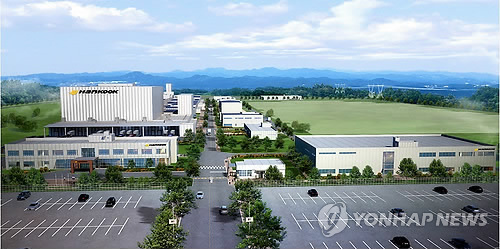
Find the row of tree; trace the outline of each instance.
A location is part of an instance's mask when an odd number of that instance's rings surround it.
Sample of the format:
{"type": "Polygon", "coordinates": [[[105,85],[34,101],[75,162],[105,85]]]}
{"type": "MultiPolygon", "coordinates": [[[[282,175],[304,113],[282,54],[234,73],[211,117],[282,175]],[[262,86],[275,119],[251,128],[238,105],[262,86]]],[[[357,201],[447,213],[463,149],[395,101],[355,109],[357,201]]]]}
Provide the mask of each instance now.
{"type": "Polygon", "coordinates": [[[32,83],[22,82],[18,80],[2,80],[1,83],[2,88],[1,95],[1,105],[3,106],[21,104],[32,103],[44,101],[58,100],[60,93],[59,88],[50,86],[42,85],[39,83],[32,83]]]}
{"type": "MultiPolygon", "coordinates": [[[[480,165],[476,165],[472,166],[468,163],[464,163],[464,164],[460,169],[460,171],[454,173],[446,168],[443,164],[440,159],[435,159],[430,163],[428,176],[439,177],[455,176],[458,177],[477,177],[481,176],[485,173],[483,169],[480,165]]],[[[422,172],[418,170],[416,165],[411,158],[405,158],[400,162],[399,167],[398,174],[407,177],[421,176],[422,172]]]]}
{"type": "MultiPolygon", "coordinates": [[[[18,115],[15,113],[11,113],[8,115],[1,115],[1,126],[2,128],[7,127],[9,123],[12,124],[23,131],[28,132],[34,131],[37,127],[37,123],[36,122],[32,120],[28,120],[28,118],[24,116],[20,115],[18,115]]],[[[36,117],[40,114],[40,110],[41,109],[37,108],[33,111],[32,117],[36,117]]]]}
{"type": "Polygon", "coordinates": [[[1,180],[3,185],[43,185],[47,183],[45,179],[39,169],[31,168],[26,172],[20,169],[20,167],[13,167],[7,172],[2,172],[1,176],[1,180]]]}
{"type": "Polygon", "coordinates": [[[235,191],[231,193],[230,200],[232,200],[229,208],[230,214],[237,215],[240,211],[245,222],[239,225],[236,235],[242,239],[236,248],[248,248],[263,249],[270,248],[275,249],[279,248],[280,244],[284,239],[286,235],[286,227],[282,226],[281,217],[272,215],[272,211],[262,200],[262,195],[259,189],[256,188],[251,180],[240,180],[235,183],[235,191]],[[254,220],[250,222],[246,222],[246,218],[250,217],[254,220]]]}
{"type": "Polygon", "coordinates": [[[280,134],[274,142],[267,137],[260,139],[259,137],[255,136],[251,138],[244,136],[242,140],[238,142],[235,136],[229,136],[225,134],[223,130],[219,128],[216,134],[217,140],[217,144],[220,148],[225,147],[229,148],[232,153],[237,147],[239,145],[241,149],[246,152],[259,151],[261,147],[267,152],[272,148],[274,143],[274,148],[278,150],[284,148],[285,138],[280,134]]]}

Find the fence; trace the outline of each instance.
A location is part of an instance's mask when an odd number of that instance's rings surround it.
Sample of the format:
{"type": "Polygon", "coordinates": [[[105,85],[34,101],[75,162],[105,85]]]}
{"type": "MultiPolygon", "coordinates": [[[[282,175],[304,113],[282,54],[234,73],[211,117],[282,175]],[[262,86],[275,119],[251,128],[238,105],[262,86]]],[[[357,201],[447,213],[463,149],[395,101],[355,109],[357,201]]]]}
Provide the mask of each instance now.
{"type": "Polygon", "coordinates": [[[283,180],[279,181],[263,180],[255,180],[254,182],[256,187],[285,187],[308,186],[330,186],[353,185],[387,185],[410,184],[442,184],[465,183],[492,183],[499,182],[498,176],[482,176],[480,177],[432,177],[406,178],[372,178],[342,179],[310,180],[283,180]]]}

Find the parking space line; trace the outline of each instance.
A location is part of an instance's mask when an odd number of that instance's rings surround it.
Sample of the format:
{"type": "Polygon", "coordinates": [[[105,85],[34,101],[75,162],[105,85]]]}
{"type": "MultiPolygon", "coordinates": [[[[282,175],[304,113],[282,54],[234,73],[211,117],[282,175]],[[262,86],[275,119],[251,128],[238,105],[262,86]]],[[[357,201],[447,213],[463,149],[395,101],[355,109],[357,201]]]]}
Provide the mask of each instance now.
{"type": "Polygon", "coordinates": [[[285,206],[286,204],[286,203],[280,193],[278,193],[280,197],[284,204],[285,206]]]}
{"type": "Polygon", "coordinates": [[[31,224],[34,220],[31,220],[31,221],[24,226],[24,227],[19,229],[16,233],[11,236],[11,238],[15,237],[17,234],[24,230],[27,226],[31,224]]]}
{"type": "Polygon", "coordinates": [[[1,236],[2,236],[8,232],[20,223],[23,221],[21,220],[19,221],[8,229],[1,234],[0,235],[1,236]]]}
{"type": "Polygon", "coordinates": [[[130,197],[123,207],[123,208],[127,208],[126,207],[132,198],[132,196],[130,196],[130,197]]]}
{"type": "Polygon", "coordinates": [[[492,240],[496,243],[500,243],[500,242],[491,237],[487,237],[492,240]]]}
{"type": "MultiPolygon", "coordinates": [[[[361,219],[365,220],[365,224],[367,224],[373,228],[374,227],[363,215],[363,218],[361,219]]],[[[362,216],[358,213],[360,212],[355,212],[357,213],[360,218],[362,216]]]]}
{"type": "Polygon", "coordinates": [[[420,191],[422,192],[426,195],[434,197],[437,199],[440,199],[438,200],[442,201],[444,200],[440,198],[443,197],[444,199],[444,197],[448,198],[450,201],[449,197],[446,197],[446,195],[438,195],[440,196],[436,195],[433,195],[433,194],[423,190],[420,191]]]}
{"type": "Polygon", "coordinates": [[[335,204],[336,202],[326,191],[325,193],[335,204]]]}
{"type": "Polygon", "coordinates": [[[321,220],[320,221],[318,217],[313,211],[313,214],[318,221],[321,225],[320,229],[322,226],[322,228],[326,228],[326,226],[324,226],[321,220]]]}
{"type": "Polygon", "coordinates": [[[365,193],[361,191],[361,192],[364,196],[365,197],[369,198],[371,200],[376,203],[376,202],[373,198],[369,196],[365,193]]]}
{"type": "Polygon", "coordinates": [[[414,202],[414,200],[413,200],[406,195],[401,193],[398,191],[396,191],[396,192],[405,197],[412,202],[414,202]]]}
{"type": "Polygon", "coordinates": [[[343,249],[341,245],[340,246],[339,242],[336,242],[336,244],[340,247],[338,248],[343,249]]]}
{"type": "Polygon", "coordinates": [[[92,209],[98,204],[96,203],[100,203],[98,202],[102,199],[102,195],[92,206],[91,209],[92,209]]]}
{"type": "Polygon", "coordinates": [[[91,201],[92,197],[91,197],[80,207],[80,211],[82,209],[91,201]]]}
{"type": "MultiPolygon", "coordinates": [[[[385,214],[378,211],[378,212],[384,220],[385,219],[386,219],[390,221],[391,223],[392,224],[397,227],[399,226],[393,221],[394,220],[389,219],[389,217],[385,215],[385,214]]],[[[385,224],[384,227],[386,227],[385,224]]],[[[382,224],[384,224],[383,222],[382,224]]],[[[379,221],[380,223],[380,220],[379,221]]]]}
{"type": "Polygon", "coordinates": [[[108,233],[115,223],[117,219],[116,217],[110,226],[109,226],[107,231],[106,231],[105,235],[109,234],[108,233]]]}
{"type": "Polygon", "coordinates": [[[329,249],[325,242],[322,242],[326,249],[329,249]]]}
{"type": "MultiPolygon", "coordinates": [[[[310,196],[308,197],[316,204],[317,204],[315,200],[310,196]]],[[[319,196],[319,195],[318,194],[318,196],[319,196]]]]}
{"type": "Polygon", "coordinates": [[[354,192],[352,192],[356,197],[360,199],[365,203],[368,203],[360,197],[354,192]]]}
{"type": "MultiPolygon", "coordinates": [[[[361,220],[357,221],[348,213],[347,214],[350,218],[350,219],[354,220],[357,225],[361,228],[363,227],[360,225],[360,221],[361,220]]],[[[350,226],[344,221],[343,220],[343,219],[341,220],[350,228],[350,226]]],[[[338,214],[337,215],[340,217],[338,214]]]]}
{"type": "MultiPolygon", "coordinates": [[[[460,222],[460,219],[457,218],[452,215],[450,215],[450,218],[452,218],[460,222]]],[[[461,212],[455,212],[454,210],[450,209],[449,210],[453,213],[463,213],[461,212]]],[[[439,209],[440,212],[445,213],[447,212],[442,211],[444,210],[439,209]]],[[[464,221],[462,221],[462,224],[464,224],[464,221]]]]}
{"type": "Polygon", "coordinates": [[[376,240],[376,243],[383,249],[385,249],[385,247],[376,240]]]}
{"type": "Polygon", "coordinates": [[[122,198],[123,197],[120,197],[112,208],[113,209],[116,207],[122,198]]]}
{"type": "Polygon", "coordinates": [[[310,245],[312,249],[315,249],[311,243],[310,241],[309,244],[310,245]]]}
{"type": "Polygon", "coordinates": [[[3,227],[11,221],[10,220],[6,221],[4,224],[3,223],[0,227],[3,227]]]}
{"type": "Polygon", "coordinates": [[[291,193],[287,193],[292,201],[295,203],[293,204],[297,204],[290,194],[291,193]]]}
{"type": "Polygon", "coordinates": [[[419,201],[425,201],[419,197],[414,195],[407,191],[404,192],[406,192],[411,196],[416,198],[417,199],[421,200],[419,201]]]}
{"type": "Polygon", "coordinates": [[[76,224],[65,234],[65,237],[68,236],[69,233],[79,224],[82,219],[80,219],[76,222],[78,223],[74,223],[76,224]]]}
{"type": "Polygon", "coordinates": [[[370,191],[374,196],[378,198],[384,202],[387,202],[385,200],[374,193],[375,192],[370,191]]]}
{"type": "Polygon", "coordinates": [[[40,237],[49,229],[59,220],[57,218],[53,223],[48,226],[50,227],[48,227],[43,231],[41,231],[43,232],[38,235],[38,237],[40,237]]]}
{"type": "Polygon", "coordinates": [[[291,215],[300,229],[301,231],[302,229],[302,228],[293,214],[292,212],[291,215]]]}
{"type": "Polygon", "coordinates": [[[93,236],[95,234],[102,224],[106,219],[107,218],[103,218],[103,220],[101,222],[94,231],[91,236],[93,236]]]}
{"type": "Polygon", "coordinates": [[[51,198],[50,197],[47,201],[42,204],[37,208],[34,210],[37,211],[39,209],[51,200],[53,199],[51,198]]]}
{"type": "Polygon", "coordinates": [[[357,248],[351,241],[348,242],[351,244],[354,249],[358,249],[357,248]]]}
{"type": "Polygon", "coordinates": [[[306,204],[307,204],[303,198],[301,197],[299,193],[296,194],[300,197],[300,200],[301,198],[305,205],[306,204]]]}
{"type": "Polygon", "coordinates": [[[78,235],[79,236],[84,232],[94,219],[93,217],[89,222],[78,235]]]}
{"type": "MultiPolygon", "coordinates": [[[[383,223],[382,222],[379,218],[374,217],[374,221],[375,220],[380,224],[385,227],[388,227],[383,223]]],[[[393,224],[397,227],[397,225],[390,220],[384,215],[380,212],[378,213],[381,215],[383,215],[383,217],[381,218],[389,220],[393,224]]]]}
{"type": "Polygon", "coordinates": [[[446,241],[441,238],[440,239],[441,241],[452,248],[455,249],[455,247],[451,245],[446,241]]]}
{"type": "Polygon", "coordinates": [[[60,206],[57,210],[59,210],[65,206],[66,204],[70,202],[72,198],[69,198],[65,203],[60,206]]]}
{"type": "Polygon", "coordinates": [[[344,192],[343,193],[355,203],[357,202],[351,197],[344,192]]]}
{"type": "Polygon", "coordinates": [[[495,247],[483,240],[478,237],[475,238],[487,245],[492,248],[496,248],[495,247]]]}
{"type": "MultiPolygon", "coordinates": [[[[483,200],[479,197],[475,196],[475,194],[466,193],[466,192],[459,190],[455,190],[461,194],[468,195],[478,200],[483,200]]],[[[490,200],[490,199],[484,196],[481,196],[484,198],[488,200],[490,200]]]]}
{"type": "Polygon", "coordinates": [[[326,205],[327,203],[319,194],[318,196],[326,205]]]}
{"type": "Polygon", "coordinates": [[[311,223],[307,218],[304,213],[302,213],[303,217],[304,217],[311,227],[313,230],[314,228],[311,223]]]}
{"type": "Polygon", "coordinates": [[[61,199],[62,201],[62,198],[59,198],[59,199],[46,209],[47,210],[48,210],[58,203],[61,199]]]}
{"type": "Polygon", "coordinates": [[[335,192],[332,192],[339,197],[342,202],[346,203],[342,197],[335,192]]]}
{"type": "Polygon", "coordinates": [[[499,194],[497,193],[486,190],[484,190],[484,193],[490,195],[490,197],[494,198],[495,199],[499,200],[499,194]]]}
{"type": "Polygon", "coordinates": [[[462,200],[456,196],[454,195],[458,195],[468,200],[473,200],[466,195],[461,194],[457,192],[451,191],[449,191],[450,195],[450,196],[454,197],[459,200],[462,200]]]}
{"type": "Polygon", "coordinates": [[[414,239],[415,241],[425,249],[427,249],[427,247],[426,247],[416,239],[414,239]]]}
{"type": "MultiPolygon", "coordinates": [[[[336,221],[335,223],[325,212],[324,214],[331,223],[335,225],[334,226],[338,229],[338,226],[336,225],[336,221]]],[[[341,219],[343,218],[340,218],[340,215],[339,218],[341,219]]],[[[316,214],[315,217],[317,217],[316,214]]],[[[344,221],[343,221],[344,223],[346,222],[344,221]]],[[[318,217],[317,219],[319,220],[318,217]]]]}
{"type": "Polygon", "coordinates": [[[436,248],[441,249],[443,248],[440,247],[432,241],[429,239],[426,240],[433,244],[436,248]]]}
{"type": "Polygon", "coordinates": [[[33,232],[41,226],[46,220],[45,218],[41,223],[34,228],[27,234],[26,233],[25,238],[27,237],[33,232]]]}
{"type": "Polygon", "coordinates": [[[0,207],[3,206],[13,200],[11,199],[8,200],[0,205],[0,207]]]}
{"type": "Polygon", "coordinates": [[[70,220],[69,218],[64,224],[55,231],[51,237],[53,237],[67,224],[70,220]]]}
{"type": "Polygon", "coordinates": [[[495,214],[499,214],[500,213],[496,210],[492,208],[489,209],[493,211],[494,211],[495,214]]]}
{"type": "MultiPolygon", "coordinates": [[[[412,191],[418,194],[416,195],[418,195],[422,196],[431,201],[434,202],[434,200],[430,198],[426,195],[422,195],[418,192],[416,191],[412,191]]],[[[439,200],[443,201],[440,199],[439,199],[439,200]]]]}
{"type": "Polygon", "coordinates": [[[77,201],[71,205],[68,210],[71,210],[77,203],[78,205],[78,201],[77,201]]]}
{"type": "Polygon", "coordinates": [[[367,243],[364,241],[362,241],[367,248],[370,249],[372,248],[370,247],[369,247],[367,243]]]}
{"type": "Polygon", "coordinates": [[[399,247],[398,247],[390,240],[388,240],[390,243],[391,244],[397,249],[399,249],[399,247]]]}
{"type": "Polygon", "coordinates": [[[128,216],[125,222],[120,229],[118,233],[118,235],[120,235],[123,229],[127,223],[129,219],[129,218],[128,216]]]}
{"type": "Polygon", "coordinates": [[[140,196],[138,200],[134,206],[134,210],[136,208],[142,198],[142,196],[140,196]]]}

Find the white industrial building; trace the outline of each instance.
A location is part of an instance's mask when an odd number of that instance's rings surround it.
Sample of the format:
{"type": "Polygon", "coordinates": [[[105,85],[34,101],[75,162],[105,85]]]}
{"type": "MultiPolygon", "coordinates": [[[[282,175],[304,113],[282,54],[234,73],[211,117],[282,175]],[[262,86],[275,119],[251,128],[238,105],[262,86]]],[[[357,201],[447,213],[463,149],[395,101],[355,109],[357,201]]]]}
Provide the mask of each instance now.
{"type": "Polygon", "coordinates": [[[262,100],[272,100],[276,101],[289,100],[302,100],[302,96],[298,95],[261,95],[260,98],[262,100]]]}
{"type": "Polygon", "coordinates": [[[223,127],[244,127],[244,124],[260,124],[264,121],[263,119],[263,115],[259,113],[255,112],[241,112],[239,113],[229,113],[221,114],[222,124],[223,127]]]}
{"type": "Polygon", "coordinates": [[[236,164],[236,171],[237,177],[241,179],[256,178],[264,178],[266,170],[271,166],[277,166],[278,170],[282,173],[283,177],[285,176],[285,165],[280,159],[274,158],[269,159],[245,159],[242,161],[238,161],[234,164],[236,164]]]}
{"type": "Polygon", "coordinates": [[[249,137],[258,137],[259,139],[263,139],[267,137],[271,140],[276,140],[278,135],[278,132],[274,129],[272,128],[272,124],[269,122],[264,122],[260,124],[249,124],[245,123],[244,125],[245,131],[249,137]]]}
{"type": "Polygon", "coordinates": [[[170,83],[166,83],[165,92],[163,94],[163,99],[166,100],[172,99],[174,96],[174,92],[172,90],[172,84],[170,83]]]}
{"type": "Polygon", "coordinates": [[[169,137],[165,136],[153,137],[115,137],[114,134],[105,133],[92,134],[88,137],[54,138],[28,138],[12,143],[5,145],[5,152],[6,166],[10,168],[19,166],[23,169],[47,167],[51,169],[60,168],[69,169],[72,161],[81,161],[95,160],[99,168],[118,165],[126,167],[130,160],[135,162],[136,167],[145,167],[146,160],[149,158],[153,160],[155,167],[160,161],[169,164],[177,162],[177,137],[169,137]]]}
{"type": "Polygon", "coordinates": [[[236,99],[232,96],[214,96],[213,99],[217,101],[224,100],[234,100],[236,99]]]}
{"type": "Polygon", "coordinates": [[[178,106],[178,115],[185,116],[192,116],[193,114],[193,94],[179,94],[178,96],[177,94],[178,106]]]}
{"type": "Polygon", "coordinates": [[[411,158],[416,164],[419,171],[429,172],[429,165],[433,159],[440,159],[449,170],[458,171],[465,162],[471,165],[479,164],[486,171],[494,171],[496,163],[496,150],[495,146],[440,134],[420,134],[418,135],[321,135],[295,136],[295,149],[311,159],[322,175],[349,173],[353,166],[357,166],[362,171],[366,165],[371,166],[375,174],[379,172],[385,174],[389,172],[396,173],[402,158],[411,158]]]}
{"type": "Polygon", "coordinates": [[[242,102],[237,100],[220,100],[219,103],[219,109],[221,114],[230,113],[239,113],[243,111],[242,106],[242,102]]]}

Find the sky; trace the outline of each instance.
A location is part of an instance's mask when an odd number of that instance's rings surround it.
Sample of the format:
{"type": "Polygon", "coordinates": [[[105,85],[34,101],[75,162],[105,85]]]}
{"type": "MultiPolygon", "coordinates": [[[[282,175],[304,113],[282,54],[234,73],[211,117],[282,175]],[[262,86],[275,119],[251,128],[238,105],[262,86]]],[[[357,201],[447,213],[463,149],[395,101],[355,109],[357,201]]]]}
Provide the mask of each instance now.
{"type": "Polygon", "coordinates": [[[189,71],[208,68],[221,67],[229,69],[249,69],[266,67],[331,69],[345,71],[433,71],[499,73],[499,0],[316,0],[312,1],[264,0],[223,1],[215,0],[79,0],[57,1],[23,0],[1,0],[1,75],[19,75],[35,73],[61,73],[102,72],[128,70],[148,72],[189,71]]]}

